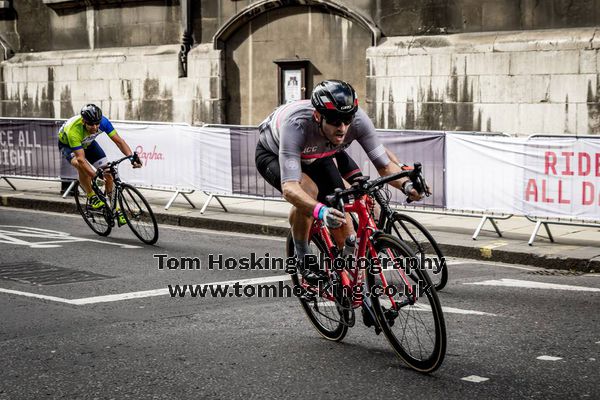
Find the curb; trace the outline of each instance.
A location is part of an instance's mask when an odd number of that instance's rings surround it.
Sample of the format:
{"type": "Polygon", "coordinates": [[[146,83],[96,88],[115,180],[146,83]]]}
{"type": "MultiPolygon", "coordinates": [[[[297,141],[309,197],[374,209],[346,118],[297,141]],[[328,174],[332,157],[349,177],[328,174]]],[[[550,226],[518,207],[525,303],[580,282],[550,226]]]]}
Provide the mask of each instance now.
{"type": "Polygon", "coordinates": [[[481,261],[489,261],[510,264],[518,264],[532,266],[545,269],[564,270],[586,273],[591,273],[600,271],[600,258],[594,258],[590,259],[570,257],[549,256],[517,251],[511,251],[496,249],[484,253],[484,246],[465,246],[441,243],[438,243],[442,251],[445,256],[469,259],[481,261]]]}
{"type": "MultiPolygon", "coordinates": [[[[528,265],[546,269],[569,270],[580,272],[595,272],[600,271],[600,257],[595,257],[591,259],[571,257],[565,257],[544,255],[523,251],[511,251],[500,249],[483,251],[485,246],[452,244],[437,241],[442,251],[446,256],[470,259],[475,260],[528,265]]],[[[262,235],[282,237],[286,237],[290,228],[265,224],[226,220],[200,216],[183,216],[159,212],[154,212],[158,223],[177,226],[262,235]]],[[[0,206],[64,213],[77,214],[78,212],[74,203],[68,200],[35,199],[19,196],[2,195],[0,199],[0,206]]]]}

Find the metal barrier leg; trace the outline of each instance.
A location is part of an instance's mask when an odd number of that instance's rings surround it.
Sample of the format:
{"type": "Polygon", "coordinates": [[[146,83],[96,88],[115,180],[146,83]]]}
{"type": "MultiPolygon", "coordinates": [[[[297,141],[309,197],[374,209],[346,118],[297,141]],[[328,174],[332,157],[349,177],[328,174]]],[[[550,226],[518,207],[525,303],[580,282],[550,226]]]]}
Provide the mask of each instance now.
{"type": "Polygon", "coordinates": [[[13,190],[15,191],[17,190],[15,186],[7,179],[9,178],[3,177],[1,178],[4,179],[13,190]]]}
{"type": "Polygon", "coordinates": [[[536,224],[528,242],[528,246],[532,246],[536,236],[542,223],[542,221],[538,221],[540,220],[536,221],[536,224]]]}
{"type": "Polygon", "coordinates": [[[497,225],[494,219],[495,218],[489,218],[489,219],[493,226],[495,230],[499,237],[502,237],[502,234],[497,225]]]}
{"type": "Polygon", "coordinates": [[[553,244],[554,242],[554,241],[553,237],[549,228],[549,223],[545,222],[543,222],[543,224],[545,228],[548,235],[549,239],[553,244]]]}
{"type": "Polygon", "coordinates": [[[221,206],[225,212],[228,212],[228,210],[219,197],[211,193],[205,192],[204,192],[207,196],[208,194],[208,198],[204,204],[200,212],[201,212],[202,215],[206,210],[213,198],[215,198],[221,206]]]}
{"type": "Polygon", "coordinates": [[[228,212],[228,210],[224,204],[223,203],[218,196],[214,196],[215,198],[219,203],[225,212],[228,212]]]}
{"type": "Polygon", "coordinates": [[[474,233],[472,237],[473,240],[476,240],[484,224],[487,219],[487,216],[483,215],[481,219],[479,224],[474,233]]]}
{"type": "Polygon", "coordinates": [[[205,202],[202,208],[201,209],[200,213],[203,215],[211,201],[214,196],[213,194],[208,194],[208,198],[205,202]]]}
{"type": "MultiPolygon", "coordinates": [[[[477,228],[472,237],[473,240],[476,240],[478,236],[486,221],[486,219],[490,221],[499,237],[502,237],[502,234],[497,225],[493,217],[487,215],[483,215],[477,228]]],[[[506,218],[502,218],[505,219],[510,218],[510,216],[506,218]]]]}
{"type": "Polygon", "coordinates": [[[196,208],[195,204],[190,200],[186,194],[187,193],[181,193],[181,194],[188,202],[192,207],[192,208],[196,208]]]}
{"type": "Polygon", "coordinates": [[[68,187],[64,192],[62,196],[60,197],[65,198],[66,198],[72,190],[77,183],[78,181],[75,180],[71,182],[71,183],[68,187]]]}
{"type": "Polygon", "coordinates": [[[528,243],[530,247],[531,246],[532,246],[535,239],[539,231],[541,225],[543,225],[548,235],[550,242],[554,243],[554,239],[549,228],[549,223],[547,222],[542,221],[538,220],[537,222],[536,220],[536,225],[528,243]]]}
{"type": "Polygon", "coordinates": [[[179,194],[180,193],[177,189],[174,194],[170,199],[166,205],[165,208],[165,210],[168,210],[176,198],[179,194]]]}

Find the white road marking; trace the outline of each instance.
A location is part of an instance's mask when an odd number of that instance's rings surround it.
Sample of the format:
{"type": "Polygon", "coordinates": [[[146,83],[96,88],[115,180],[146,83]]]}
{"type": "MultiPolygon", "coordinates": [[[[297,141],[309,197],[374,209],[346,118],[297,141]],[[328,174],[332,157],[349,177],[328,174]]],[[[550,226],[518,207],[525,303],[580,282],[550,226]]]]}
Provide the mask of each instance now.
{"type": "Polygon", "coordinates": [[[540,289],[563,290],[572,291],[577,291],[600,292],[600,288],[596,288],[577,286],[558,284],[529,281],[510,279],[502,279],[498,280],[490,280],[479,282],[475,282],[463,283],[469,285],[498,286],[540,289]]]}
{"type": "Polygon", "coordinates": [[[489,380],[489,378],[479,376],[475,375],[471,375],[460,379],[466,381],[470,382],[479,383],[489,380]]]}
{"type": "MultiPolygon", "coordinates": [[[[92,304],[132,299],[165,295],[169,294],[168,288],[162,288],[153,290],[120,294],[101,296],[71,300],[71,304],[80,305],[92,304]]],[[[270,283],[289,280],[291,276],[287,275],[282,276],[277,276],[239,280],[235,280],[202,284],[208,286],[219,286],[232,285],[238,283],[241,285],[252,285],[266,283],[270,283]]]]}
{"type": "Polygon", "coordinates": [[[452,307],[448,307],[442,306],[443,312],[446,313],[461,314],[468,315],[472,315],[493,316],[497,316],[496,314],[484,312],[479,311],[471,310],[460,309],[452,307]]]}
{"type": "MultiPolygon", "coordinates": [[[[151,290],[108,295],[76,299],[67,299],[58,297],[26,292],[0,288],[0,293],[4,293],[17,295],[51,301],[75,305],[84,305],[118,301],[158,296],[169,294],[169,288],[164,288],[151,290]]],[[[214,286],[232,285],[238,283],[241,285],[251,285],[276,282],[290,280],[290,275],[266,277],[241,280],[235,280],[203,284],[201,285],[214,286]]]]}
{"type": "MultiPolygon", "coordinates": [[[[270,240],[274,241],[285,242],[286,238],[274,236],[241,233],[235,232],[219,231],[202,228],[191,228],[178,226],[174,225],[160,224],[160,229],[168,229],[185,231],[190,232],[204,233],[213,235],[228,236],[248,238],[255,238],[263,240],[270,240]]],[[[68,217],[77,219],[81,219],[81,215],[66,214],[48,211],[32,210],[8,207],[0,207],[0,212],[4,209],[9,210],[55,215],[60,215],[61,217],[68,217]]]]}
{"type": "Polygon", "coordinates": [[[557,361],[562,359],[562,357],[557,357],[544,355],[536,358],[536,359],[540,360],[549,361],[557,361]]]}
{"type": "Polygon", "coordinates": [[[75,237],[66,232],[57,231],[39,228],[23,226],[0,225],[0,243],[5,243],[10,244],[27,246],[31,248],[51,248],[62,247],[62,244],[78,242],[92,242],[116,246],[126,249],[132,249],[141,248],[141,246],[120,243],[86,238],[75,237]],[[48,239],[44,241],[27,241],[22,238],[48,239]]]}
{"type": "MultiPolygon", "coordinates": [[[[52,296],[0,288],[0,293],[4,293],[17,295],[44,300],[57,302],[80,306],[85,305],[112,302],[126,300],[169,295],[170,293],[168,288],[164,288],[144,291],[132,292],[83,298],[75,299],[68,299],[52,296]]],[[[290,275],[279,275],[276,276],[238,280],[234,280],[202,284],[200,285],[217,286],[232,285],[237,283],[240,285],[251,285],[290,281],[290,275]]],[[[494,314],[471,310],[467,310],[450,307],[443,307],[443,312],[448,313],[494,316],[497,316],[494,314]]],[[[428,310],[430,306],[419,304],[414,307],[418,310],[428,310]]]]}
{"type": "Polygon", "coordinates": [[[17,295],[27,297],[34,298],[51,301],[71,304],[71,300],[66,299],[58,297],[39,294],[19,291],[7,289],[0,288],[0,293],[4,293],[17,295]]]}

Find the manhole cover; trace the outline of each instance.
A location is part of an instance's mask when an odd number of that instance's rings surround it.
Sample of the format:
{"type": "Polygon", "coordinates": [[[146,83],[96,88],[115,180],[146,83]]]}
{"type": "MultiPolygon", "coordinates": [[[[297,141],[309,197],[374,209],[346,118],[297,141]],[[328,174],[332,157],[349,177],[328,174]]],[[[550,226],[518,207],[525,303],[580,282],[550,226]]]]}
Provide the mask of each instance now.
{"type": "Polygon", "coordinates": [[[530,274],[535,275],[552,276],[578,276],[583,275],[583,272],[571,270],[539,270],[535,271],[531,271],[527,273],[530,274]]]}
{"type": "Polygon", "coordinates": [[[113,278],[114,277],[89,272],[70,269],[34,261],[30,262],[6,263],[0,264],[0,279],[12,280],[17,282],[38,285],[54,285],[90,281],[113,278]]]}

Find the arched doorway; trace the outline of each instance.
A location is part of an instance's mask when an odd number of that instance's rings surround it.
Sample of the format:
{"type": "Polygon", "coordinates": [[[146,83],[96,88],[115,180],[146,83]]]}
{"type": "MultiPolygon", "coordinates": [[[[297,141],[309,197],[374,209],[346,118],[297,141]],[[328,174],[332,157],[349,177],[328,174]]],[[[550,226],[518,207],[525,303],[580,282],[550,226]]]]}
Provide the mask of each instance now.
{"type": "Polygon", "coordinates": [[[282,5],[280,0],[262,2],[246,9],[226,23],[215,36],[215,46],[223,50],[225,62],[224,92],[226,96],[226,124],[256,125],[279,104],[278,60],[305,60],[309,65],[306,76],[304,96],[309,95],[313,85],[323,79],[334,78],[346,80],[352,83],[361,98],[366,98],[366,49],[375,43],[378,37],[378,31],[371,22],[343,7],[330,2],[304,0],[301,5],[282,5]]]}

